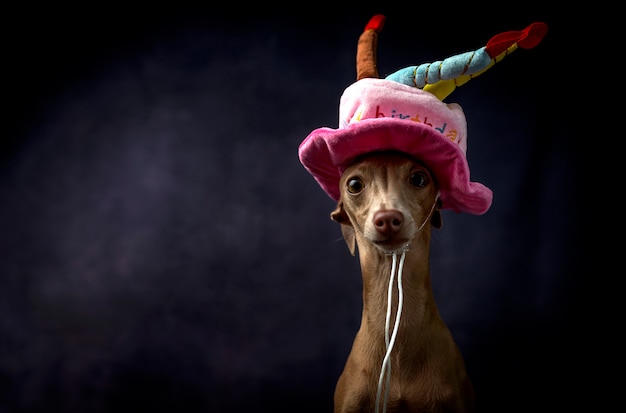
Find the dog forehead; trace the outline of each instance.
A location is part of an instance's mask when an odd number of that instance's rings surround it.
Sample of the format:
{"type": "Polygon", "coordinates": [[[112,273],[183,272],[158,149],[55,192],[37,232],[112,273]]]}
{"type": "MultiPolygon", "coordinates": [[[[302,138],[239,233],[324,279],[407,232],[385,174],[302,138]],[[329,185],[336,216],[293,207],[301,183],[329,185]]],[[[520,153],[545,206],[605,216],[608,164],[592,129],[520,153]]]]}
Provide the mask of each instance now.
{"type": "Polygon", "coordinates": [[[428,168],[421,162],[406,154],[399,152],[393,152],[378,152],[365,154],[353,160],[342,172],[342,180],[346,179],[351,175],[357,173],[361,174],[394,175],[402,175],[416,168],[422,169],[430,174],[428,168]]]}

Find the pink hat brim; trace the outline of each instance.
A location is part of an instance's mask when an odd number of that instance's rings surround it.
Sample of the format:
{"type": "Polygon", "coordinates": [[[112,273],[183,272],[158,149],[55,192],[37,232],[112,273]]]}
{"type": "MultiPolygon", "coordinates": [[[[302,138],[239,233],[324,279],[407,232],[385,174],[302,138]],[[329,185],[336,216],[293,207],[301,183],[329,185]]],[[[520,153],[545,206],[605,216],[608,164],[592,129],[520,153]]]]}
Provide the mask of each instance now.
{"type": "Polygon", "coordinates": [[[433,173],[439,186],[442,208],[479,215],[484,214],[491,206],[493,195],[491,190],[482,184],[470,181],[470,172],[466,157],[459,147],[445,139],[433,128],[422,123],[405,121],[392,118],[365,119],[341,129],[334,129],[326,127],[319,128],[311,132],[300,145],[298,151],[300,161],[327,194],[337,202],[340,197],[339,183],[342,172],[357,156],[371,152],[392,150],[401,151],[423,162],[433,173]]]}

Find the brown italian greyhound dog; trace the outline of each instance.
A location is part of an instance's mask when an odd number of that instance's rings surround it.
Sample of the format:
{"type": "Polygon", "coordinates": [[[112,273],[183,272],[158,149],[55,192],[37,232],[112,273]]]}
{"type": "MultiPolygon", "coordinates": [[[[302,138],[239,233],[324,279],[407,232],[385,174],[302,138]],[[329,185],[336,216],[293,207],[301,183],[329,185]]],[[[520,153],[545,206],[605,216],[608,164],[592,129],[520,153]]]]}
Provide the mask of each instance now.
{"type": "Polygon", "coordinates": [[[473,389],[465,369],[464,362],[450,332],[440,316],[432,293],[429,266],[431,226],[440,228],[443,222],[438,207],[438,189],[430,171],[421,163],[404,154],[387,152],[363,155],[345,170],[340,181],[340,199],[330,218],[341,224],[342,233],[352,255],[358,249],[363,282],[363,304],[361,324],[343,371],[337,383],[334,399],[336,413],[379,411],[383,402],[387,412],[473,412],[473,389]],[[389,331],[390,312],[396,316],[395,337],[389,331]],[[395,341],[387,360],[386,356],[393,337],[395,341]],[[391,309],[385,312],[391,290],[391,309]],[[398,284],[397,288],[392,288],[394,274],[398,284]]]}

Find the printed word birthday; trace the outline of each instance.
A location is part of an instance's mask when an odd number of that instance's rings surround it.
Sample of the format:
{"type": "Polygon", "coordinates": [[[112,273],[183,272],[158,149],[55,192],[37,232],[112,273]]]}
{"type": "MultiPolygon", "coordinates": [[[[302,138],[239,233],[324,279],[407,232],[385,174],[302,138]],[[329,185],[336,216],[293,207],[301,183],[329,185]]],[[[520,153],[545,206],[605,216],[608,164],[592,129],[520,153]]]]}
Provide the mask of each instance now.
{"type": "MultiPolygon", "coordinates": [[[[458,135],[458,131],[455,129],[451,129],[446,131],[447,123],[444,123],[440,126],[436,126],[429,122],[426,115],[422,121],[420,114],[411,115],[409,114],[405,115],[396,111],[396,110],[392,108],[390,117],[404,120],[408,120],[416,122],[423,123],[437,130],[453,142],[457,141],[458,135]]],[[[380,110],[380,106],[377,104],[376,111],[376,118],[383,117],[389,117],[380,110]]]]}

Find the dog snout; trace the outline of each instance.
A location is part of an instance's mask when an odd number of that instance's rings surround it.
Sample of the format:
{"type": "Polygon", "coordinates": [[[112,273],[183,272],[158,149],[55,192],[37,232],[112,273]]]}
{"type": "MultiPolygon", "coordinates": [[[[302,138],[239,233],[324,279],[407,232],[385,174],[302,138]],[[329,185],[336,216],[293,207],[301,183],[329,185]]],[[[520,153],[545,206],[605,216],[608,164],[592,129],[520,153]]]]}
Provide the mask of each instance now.
{"type": "Polygon", "coordinates": [[[391,237],[401,231],[404,219],[403,215],[400,211],[393,209],[395,210],[381,210],[376,212],[373,217],[373,221],[375,229],[382,235],[385,237],[391,237]]]}

